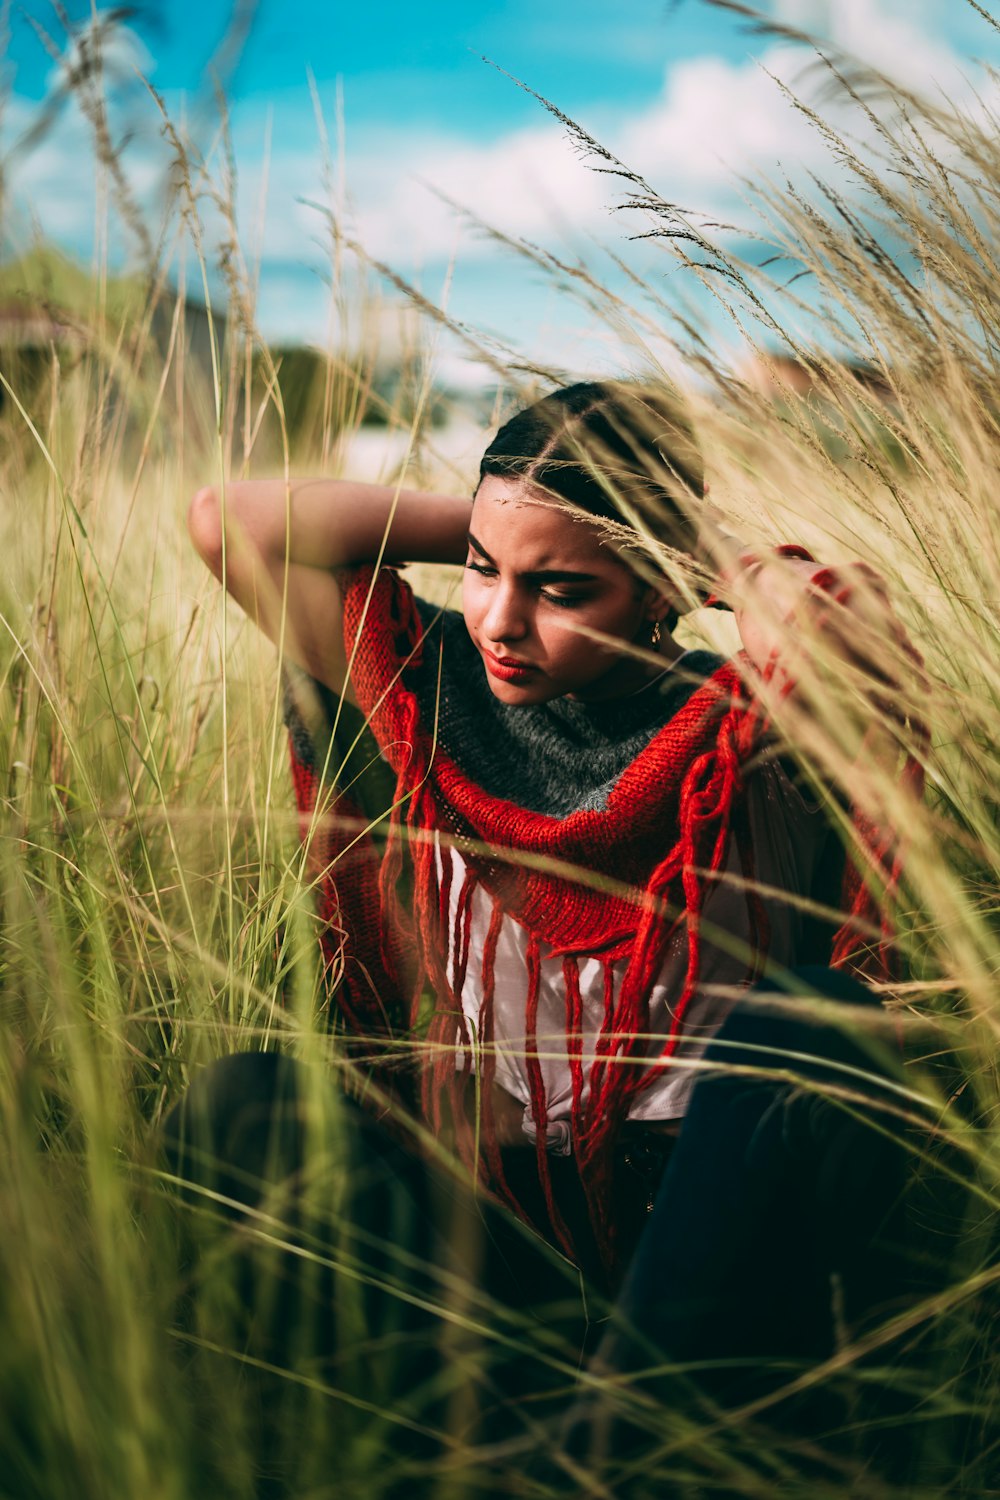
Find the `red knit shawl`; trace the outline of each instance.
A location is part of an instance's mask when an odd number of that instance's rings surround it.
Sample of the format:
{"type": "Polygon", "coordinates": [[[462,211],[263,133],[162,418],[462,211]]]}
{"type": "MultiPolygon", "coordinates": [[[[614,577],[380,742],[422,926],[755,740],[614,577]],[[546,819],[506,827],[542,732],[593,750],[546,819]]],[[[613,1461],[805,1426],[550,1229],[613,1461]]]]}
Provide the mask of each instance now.
{"type": "MultiPolygon", "coordinates": [[[[349,576],[344,603],[344,631],[354,693],[396,778],[396,795],[385,852],[377,857],[370,837],[359,837],[358,813],[345,795],[336,796],[317,821],[317,775],[292,754],[296,794],[317,862],[325,953],[337,986],[336,1002],[350,1032],[370,1040],[398,1037],[400,1016],[421,1062],[423,1108],[435,1129],[451,1127],[464,1154],[497,1193],[508,1197],[492,1113],[494,959],[502,920],[513,919],[527,932],[526,1059],[537,1137],[538,1170],[555,1234],[572,1249],[552,1192],[546,1142],[547,1111],[536,1040],[541,948],[564,959],[567,1055],[572,1078],[571,1141],[598,1243],[610,1257],[615,1232],[608,1213],[612,1145],[638,1093],[671,1063],[699,977],[700,916],[735,839],[745,877],[754,875],[741,772],[761,738],[762,718],[734,664],[723,665],[656,734],[621,775],[603,807],[554,818],[487,794],[435,742],[435,725],[423,722],[407,674],[423,657],[422,629],[411,590],[395,572],[364,568],[349,576]],[[649,1001],[674,937],[686,942],[686,976],[660,1056],[649,1058],[649,1001]],[[605,964],[605,1009],[594,1062],[584,1070],[579,960],[596,956],[605,964]],[[460,998],[470,962],[480,966],[482,1005],[476,1051],[482,1104],[478,1131],[468,1108],[472,1048],[460,998]],[[482,954],[470,954],[471,901],[477,886],[490,894],[493,914],[482,954]],[[454,923],[450,914],[456,878],[453,847],[464,864],[454,923]],[[407,856],[412,884],[411,910],[400,896],[407,856]]],[[[750,983],[767,953],[765,911],[750,887],[746,898],[758,961],[747,970],[750,983]]],[[[852,869],[843,891],[849,915],[868,923],[875,915],[864,884],[852,869]]],[[[835,942],[834,960],[843,962],[856,943],[856,924],[848,919],[835,942]]]]}

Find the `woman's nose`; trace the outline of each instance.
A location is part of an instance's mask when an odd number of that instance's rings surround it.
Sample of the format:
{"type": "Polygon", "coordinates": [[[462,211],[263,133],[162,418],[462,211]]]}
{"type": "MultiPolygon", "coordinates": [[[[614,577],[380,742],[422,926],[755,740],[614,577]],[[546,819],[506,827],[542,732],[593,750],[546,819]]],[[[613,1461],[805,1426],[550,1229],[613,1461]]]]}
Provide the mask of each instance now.
{"type": "Polygon", "coordinates": [[[498,582],[490,592],[490,602],[483,619],[483,627],[488,638],[495,643],[522,639],[527,632],[527,620],[522,600],[514,586],[498,582]]]}

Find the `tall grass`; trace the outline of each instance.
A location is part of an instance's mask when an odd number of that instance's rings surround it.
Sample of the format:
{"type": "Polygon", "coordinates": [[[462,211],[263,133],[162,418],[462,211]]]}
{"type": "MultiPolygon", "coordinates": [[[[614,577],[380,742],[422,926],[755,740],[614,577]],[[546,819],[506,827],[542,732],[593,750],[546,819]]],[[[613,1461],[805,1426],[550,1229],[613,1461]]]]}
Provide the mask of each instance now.
{"type": "MultiPolygon", "coordinates": [[[[147,304],[128,330],[110,327],[99,306],[72,369],[55,357],[41,389],[21,390],[6,371],[0,486],[0,779],[0,1226],[0,1493],[11,1497],[250,1496],[284,1484],[292,1494],[389,1494],[405,1484],[435,1495],[546,1493],[545,1479],[527,1480],[522,1455],[539,1437],[535,1416],[487,1452],[466,1445],[471,1403],[490,1401],[490,1368],[505,1348],[529,1346],[556,1386],[573,1387],[575,1353],[466,1287],[431,1278],[450,1338],[455,1389],[435,1393],[438,1438],[420,1448],[421,1406],[389,1403],[364,1359],[337,1384],[314,1364],[267,1372],[246,1333],[232,1288],[247,1238],[281,1237],[273,1222],[222,1231],[193,1259],[187,1220],[163,1185],[156,1128],[199,1064],[230,1051],[277,1044],[336,1069],[341,1059],[327,1030],[313,910],[285,770],[278,661],[204,577],[186,542],[182,513],[194,486],[233,474],[337,466],[372,397],[371,368],[330,358],[314,451],[289,451],[278,374],[254,336],[253,282],[230,214],[228,325],[216,325],[212,375],[194,365],[183,314],[153,267],[147,304]]],[[[913,1091],[934,1100],[969,1190],[966,1264],[932,1306],[838,1354],[814,1379],[845,1391],[899,1381],[908,1441],[926,1444],[922,1496],[992,1493],[997,1442],[993,1216],[1000,1205],[997,1054],[1000,912],[1000,627],[998,280],[1000,149],[990,115],[922,101],[869,72],[830,65],[829,96],[870,142],[862,149],[823,123],[836,185],[808,196],[780,187],[757,194],[766,246],[746,255],[688,219],[570,123],[566,127],[638,207],[664,248],[768,354],[780,340],[815,377],[804,395],[775,367],[769,392],[719,362],[696,322],[651,285],[611,294],[596,268],[568,276],[589,311],[633,332],[635,369],[653,372],[666,335],[687,366],[717,515],[749,544],[799,539],[829,561],[869,560],[887,578],[898,614],[927,661],[919,676],[877,622],[856,643],[884,672],[884,736],[923,761],[928,794],[919,808],[900,783],[894,756],[859,754],[858,724],[872,715],[869,691],[817,638],[800,698],[771,704],[775,719],[809,772],[907,834],[897,927],[909,977],[885,997],[906,1026],[934,1018],[927,1051],[962,1048],[961,1081],[915,1068],[913,1091]],[[879,394],[844,362],[845,355],[878,372],[879,394]]],[[[632,1491],[803,1495],[889,1492],[857,1459],[795,1451],[768,1437],[768,1409],[731,1415],[651,1408],[625,1391],[634,1418],[659,1439],[632,1491]]],[[[180,202],[198,261],[200,194],[230,203],[176,132],[180,202]]],[[[451,485],[421,424],[427,373],[418,366],[407,476],[451,485]]],[[[616,1481],[593,1465],[552,1480],[582,1493],[614,1494],[616,1481]]],[[[694,614],[688,636],[733,648],[728,622],[694,614]]],[[[339,1271],[354,1286],[365,1284],[365,1253],[345,1246],[339,1271]]],[[[507,242],[563,281],[568,273],[554,254],[507,242]]],[[[332,238],[331,267],[343,275],[343,244],[332,238]]]]}

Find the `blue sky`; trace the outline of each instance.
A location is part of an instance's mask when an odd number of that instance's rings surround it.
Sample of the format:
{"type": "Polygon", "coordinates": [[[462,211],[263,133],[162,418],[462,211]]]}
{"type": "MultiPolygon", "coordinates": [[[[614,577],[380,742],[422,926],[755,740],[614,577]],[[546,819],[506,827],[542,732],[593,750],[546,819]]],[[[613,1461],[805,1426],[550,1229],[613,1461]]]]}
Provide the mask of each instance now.
{"type": "MultiPolygon", "coordinates": [[[[299,0],[292,7],[278,0],[260,0],[232,82],[238,97],[263,103],[287,90],[301,90],[309,69],[322,82],[341,76],[350,82],[351,108],[363,119],[383,118],[398,124],[438,117],[446,125],[461,117],[464,131],[483,136],[527,113],[530,107],[501,90],[491,90],[478,58],[485,54],[531,81],[533,87],[568,95],[565,102],[620,99],[628,92],[656,92],[668,59],[711,51],[726,56],[740,56],[748,49],[737,25],[693,0],[551,0],[493,0],[472,5],[445,0],[418,6],[389,0],[375,8],[299,0]]],[[[234,19],[232,0],[208,0],[196,6],[174,3],[146,3],[131,21],[155,57],[157,82],[161,88],[194,90],[234,19]]],[[[28,17],[59,37],[61,29],[50,6],[33,1],[12,16],[8,60],[17,69],[16,91],[37,98],[44,96],[51,65],[28,17]]],[[[76,2],[69,14],[85,22],[91,6],[76,2]]]]}
{"type": "MultiPolygon", "coordinates": [[[[614,339],[531,269],[463,225],[429,189],[434,186],[515,237],[521,235],[571,258],[623,252],[663,290],[666,271],[654,251],[628,246],[636,226],[614,212],[616,186],[581,162],[561,127],[527,94],[481,59],[483,54],[548,97],[676,201],[710,214],[741,212],[740,174],[753,181],[823,166],[817,147],[767,74],[772,70],[801,88],[811,87],[803,55],[748,32],[745,25],[700,0],[430,0],[424,4],[260,0],[237,65],[228,72],[242,245],[259,263],[258,321],[269,338],[324,341],[331,256],[324,218],[310,203],[324,199],[321,129],[336,137],[338,88],[344,101],[344,185],[336,194],[336,217],[365,247],[459,316],[514,343],[528,358],[592,368],[622,360],[614,339]]],[[[108,49],[112,129],[131,138],[124,159],[136,194],[154,224],[163,192],[166,158],[155,107],[133,75],[137,64],[205,150],[216,182],[222,170],[221,152],[211,153],[217,115],[205,74],[233,17],[230,0],[146,0],[108,49]]],[[[923,87],[966,91],[978,56],[1000,63],[1000,38],[961,0],[768,0],[760,7],[779,20],[805,27],[923,87]]],[[[32,150],[14,155],[8,173],[13,209],[4,220],[8,252],[42,232],[86,260],[102,241],[92,153],[77,108],[70,103],[59,110],[32,150]]],[[[65,53],[69,45],[47,0],[28,0],[11,14],[0,147],[7,153],[32,125],[61,76],[26,17],[39,21],[65,53]]],[[[106,234],[111,263],[126,266],[136,249],[112,213],[106,234]]],[[[90,1],[73,0],[69,15],[85,23],[90,1]]],[[[207,200],[203,211],[210,240],[218,226],[207,200]]],[[[464,377],[452,348],[450,373],[464,377]]]]}

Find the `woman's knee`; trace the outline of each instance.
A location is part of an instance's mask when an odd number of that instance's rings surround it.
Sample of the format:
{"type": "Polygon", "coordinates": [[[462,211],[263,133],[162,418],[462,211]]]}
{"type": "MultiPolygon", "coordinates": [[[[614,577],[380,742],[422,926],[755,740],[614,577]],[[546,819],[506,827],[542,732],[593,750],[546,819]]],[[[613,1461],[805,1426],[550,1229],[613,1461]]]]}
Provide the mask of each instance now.
{"type": "Polygon", "coordinates": [[[784,1081],[797,1080],[858,1094],[873,1103],[892,1104],[895,1086],[903,1079],[903,1061],[893,1019],[870,989],[851,977],[835,971],[811,967],[793,971],[780,987],[765,980],[740,998],[704,1052],[705,1065],[719,1064],[720,1075],[735,1067],[758,1071],[762,1079],[779,1073],[784,1081]]]}
{"type": "Polygon", "coordinates": [[[197,1071],[184,1097],[173,1107],[162,1128],[162,1143],[170,1168],[192,1196],[210,1197],[218,1207],[236,1212],[272,1198],[276,1189],[290,1190],[293,1199],[303,1192],[350,1204],[363,1217],[374,1211],[370,1204],[408,1192],[422,1200],[425,1190],[423,1165],[415,1151],[406,1150],[375,1117],[344,1092],[335,1077],[280,1053],[231,1054],[197,1071]]]}
{"type": "Polygon", "coordinates": [[[258,1202],[268,1185],[293,1175],[303,1157],[302,1068],[294,1060],[275,1053],[240,1053],[217,1060],[196,1072],[186,1093],[168,1114],[162,1130],[162,1144],[172,1172],[186,1185],[212,1194],[213,1198],[245,1205],[258,1202]]]}

